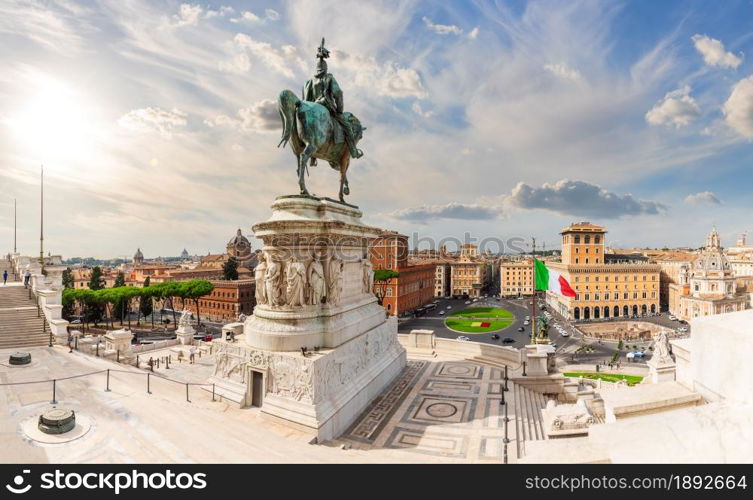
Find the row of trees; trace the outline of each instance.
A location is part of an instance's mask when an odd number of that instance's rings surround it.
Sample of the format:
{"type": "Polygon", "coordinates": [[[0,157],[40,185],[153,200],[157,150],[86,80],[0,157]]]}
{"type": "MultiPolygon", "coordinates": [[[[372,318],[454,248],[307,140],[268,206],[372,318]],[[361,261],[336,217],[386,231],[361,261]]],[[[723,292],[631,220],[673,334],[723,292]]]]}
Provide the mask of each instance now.
{"type": "MultiPolygon", "coordinates": [[[[173,323],[177,323],[175,307],[175,298],[181,299],[181,306],[185,307],[186,300],[193,300],[198,321],[200,325],[199,299],[213,291],[213,284],[206,280],[193,280],[181,282],[168,282],[151,285],[148,276],[143,287],[125,286],[125,279],[120,272],[113,288],[104,288],[104,282],[90,282],[90,288],[86,289],[64,288],[62,298],[64,315],[67,314],[69,320],[76,305],[82,313],[82,322],[97,325],[104,318],[114,329],[114,321],[119,320],[122,327],[127,316],[129,329],[131,325],[131,313],[137,303],[137,326],[142,318],[151,316],[152,328],[154,328],[154,301],[167,301],[172,309],[173,323]],[[96,288],[91,288],[93,284],[96,288]]],[[[98,268],[94,268],[92,274],[93,279],[98,268]]],[[[97,274],[101,279],[101,273],[97,274]]]]}

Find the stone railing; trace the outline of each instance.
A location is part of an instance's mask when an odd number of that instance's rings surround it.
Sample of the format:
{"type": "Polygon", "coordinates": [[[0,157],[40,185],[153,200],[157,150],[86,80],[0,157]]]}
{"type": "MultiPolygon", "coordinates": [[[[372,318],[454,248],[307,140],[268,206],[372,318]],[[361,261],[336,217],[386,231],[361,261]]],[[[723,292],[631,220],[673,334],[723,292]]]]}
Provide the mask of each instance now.
{"type": "Polygon", "coordinates": [[[488,344],[435,337],[431,331],[419,331],[406,334],[398,334],[398,341],[408,350],[409,354],[413,351],[431,350],[437,354],[444,355],[482,362],[495,365],[507,365],[517,369],[523,362],[521,351],[517,349],[505,346],[497,346],[488,344]]]}
{"type": "Polygon", "coordinates": [[[58,265],[61,261],[60,256],[45,257],[45,269],[46,275],[42,275],[42,269],[38,259],[30,257],[12,254],[12,264],[18,277],[22,280],[26,272],[30,271],[30,293],[36,298],[38,307],[43,314],[52,334],[58,344],[66,344],[68,335],[67,328],[69,323],[62,318],[62,276],[65,266],[58,265]]]}

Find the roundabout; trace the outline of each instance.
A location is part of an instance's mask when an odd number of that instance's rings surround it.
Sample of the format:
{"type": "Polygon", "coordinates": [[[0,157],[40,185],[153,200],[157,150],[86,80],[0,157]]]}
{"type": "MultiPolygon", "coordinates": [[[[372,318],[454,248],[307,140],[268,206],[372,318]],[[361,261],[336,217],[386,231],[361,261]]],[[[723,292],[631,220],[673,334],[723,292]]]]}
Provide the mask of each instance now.
{"type": "Polygon", "coordinates": [[[445,320],[445,326],[454,332],[470,334],[478,334],[498,332],[508,327],[513,323],[515,316],[508,310],[497,307],[470,307],[465,309],[451,314],[445,320]]]}

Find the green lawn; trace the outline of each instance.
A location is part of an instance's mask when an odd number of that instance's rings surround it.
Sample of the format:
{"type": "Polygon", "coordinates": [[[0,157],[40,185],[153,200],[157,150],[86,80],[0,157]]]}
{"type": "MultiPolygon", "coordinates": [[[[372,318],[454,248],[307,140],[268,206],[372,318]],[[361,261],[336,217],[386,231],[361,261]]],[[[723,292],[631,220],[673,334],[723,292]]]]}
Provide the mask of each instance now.
{"type": "Polygon", "coordinates": [[[490,325],[489,327],[481,327],[471,326],[472,323],[477,320],[455,319],[449,318],[445,320],[445,325],[452,330],[465,333],[488,333],[501,330],[509,326],[512,322],[512,320],[497,320],[489,321],[490,325]]]}
{"type": "Polygon", "coordinates": [[[501,308],[493,307],[470,307],[463,310],[450,314],[449,317],[467,317],[490,318],[507,318],[511,319],[515,317],[511,312],[501,308]]]}
{"type": "Polygon", "coordinates": [[[626,375],[590,372],[589,373],[583,372],[581,373],[564,373],[564,377],[577,378],[600,379],[609,382],[615,383],[621,380],[625,380],[629,386],[639,383],[643,380],[643,377],[630,375],[626,375]]]}

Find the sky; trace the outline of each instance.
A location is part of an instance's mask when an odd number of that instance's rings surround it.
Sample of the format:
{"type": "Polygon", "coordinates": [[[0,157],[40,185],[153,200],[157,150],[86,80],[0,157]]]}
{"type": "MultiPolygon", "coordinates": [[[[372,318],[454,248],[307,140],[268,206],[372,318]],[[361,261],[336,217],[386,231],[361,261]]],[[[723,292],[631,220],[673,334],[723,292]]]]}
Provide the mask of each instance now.
{"type": "MultiPolygon", "coordinates": [[[[323,36],[332,54],[328,67],[344,92],[345,107],[367,127],[359,146],[366,155],[350,164],[348,201],[361,207],[367,224],[408,234],[424,248],[439,241],[521,241],[535,235],[538,243],[556,248],[560,230],[571,222],[587,220],[607,226],[607,244],[617,247],[701,246],[714,225],[726,246],[750,228],[753,142],[753,1],[455,1],[336,0],[188,2],[152,0],[106,0],[93,2],[4,0],[0,5],[0,242],[5,253],[13,248],[13,199],[18,199],[18,251],[29,256],[39,252],[39,173],[45,167],[45,253],[101,257],[131,256],[139,246],[147,257],[220,252],[239,227],[248,235],[254,223],[268,219],[275,196],[297,193],[295,158],[289,148],[277,148],[282,130],[275,99],[284,88],[298,93],[315,70],[317,46],[323,36]]],[[[319,195],[337,197],[338,173],[322,163],[310,169],[309,190],[319,195]]]]}

